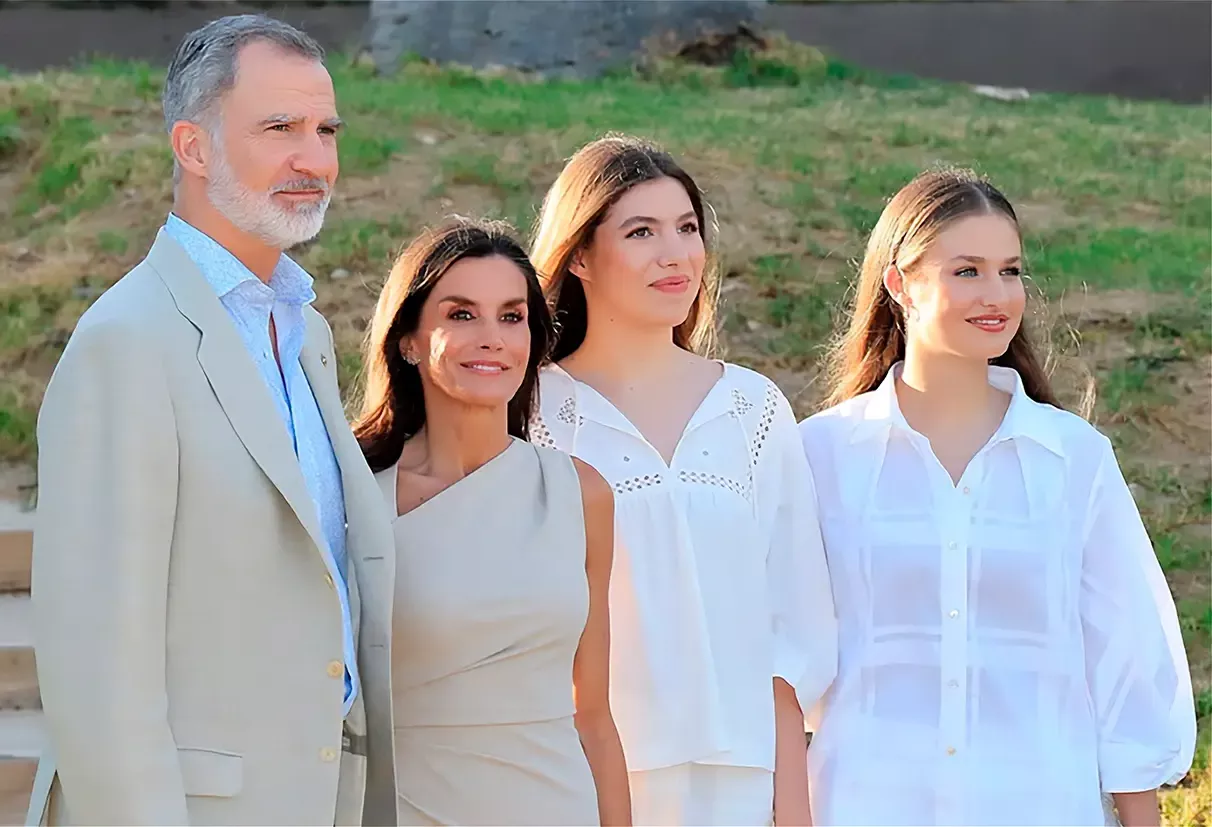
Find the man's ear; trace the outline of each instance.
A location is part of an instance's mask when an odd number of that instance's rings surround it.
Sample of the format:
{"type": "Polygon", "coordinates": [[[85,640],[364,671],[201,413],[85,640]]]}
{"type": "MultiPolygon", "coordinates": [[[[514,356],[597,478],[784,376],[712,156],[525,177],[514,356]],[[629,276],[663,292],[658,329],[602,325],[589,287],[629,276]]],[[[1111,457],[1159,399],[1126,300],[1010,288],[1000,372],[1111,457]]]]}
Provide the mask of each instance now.
{"type": "Polygon", "coordinates": [[[181,120],[174,123],[170,135],[172,150],[176,161],[180,168],[196,176],[203,178],[208,178],[208,164],[211,152],[210,137],[206,130],[194,122],[181,120]]]}

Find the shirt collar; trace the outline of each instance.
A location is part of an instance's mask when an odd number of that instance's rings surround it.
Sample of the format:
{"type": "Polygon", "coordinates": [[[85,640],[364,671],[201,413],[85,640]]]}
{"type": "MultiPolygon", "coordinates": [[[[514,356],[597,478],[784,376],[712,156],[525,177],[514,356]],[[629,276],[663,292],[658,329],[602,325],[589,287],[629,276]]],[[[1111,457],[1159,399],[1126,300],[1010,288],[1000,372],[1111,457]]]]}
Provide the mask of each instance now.
{"type": "MultiPolygon", "coordinates": [[[[637,428],[606,398],[590,386],[574,378],[558,365],[552,364],[545,369],[563,378],[573,390],[568,398],[572,400],[571,407],[557,411],[557,418],[564,417],[565,424],[579,425],[582,418],[642,438],[637,428]]],[[[712,387],[692,416],[683,433],[688,434],[703,423],[720,416],[731,414],[743,415],[754,407],[764,405],[764,398],[751,400],[736,387],[731,367],[726,363],[720,362],[724,374],[712,387]]]]}
{"type": "MultiPolygon", "coordinates": [[[[988,381],[990,385],[1011,395],[1011,401],[1004,418],[993,438],[994,442],[1023,438],[1030,439],[1058,456],[1063,456],[1063,445],[1051,419],[1047,415],[1048,405],[1035,401],[1028,396],[1018,373],[1012,368],[990,365],[988,369],[988,381]]],[[[903,362],[897,362],[887,373],[880,385],[873,391],[852,434],[851,443],[861,442],[879,435],[885,435],[894,429],[909,432],[913,431],[900,409],[894,382],[903,368],[903,362]]]]}
{"type": "MultiPolygon", "coordinates": [[[[244,264],[219,243],[171,212],[164,226],[166,233],[181,245],[219,297],[223,297],[242,285],[251,282],[263,284],[244,264]]],[[[309,304],[316,299],[313,287],[314,280],[305,270],[286,255],[282,254],[269,281],[268,289],[272,291],[274,300],[298,307],[309,304]]]]}

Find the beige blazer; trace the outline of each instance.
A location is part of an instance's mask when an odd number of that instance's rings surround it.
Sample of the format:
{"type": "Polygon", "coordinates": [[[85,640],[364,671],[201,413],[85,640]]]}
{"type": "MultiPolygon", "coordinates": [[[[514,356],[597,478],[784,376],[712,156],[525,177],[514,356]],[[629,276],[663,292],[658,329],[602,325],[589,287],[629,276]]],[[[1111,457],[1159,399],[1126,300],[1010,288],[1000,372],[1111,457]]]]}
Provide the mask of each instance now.
{"type": "MultiPolygon", "coordinates": [[[[147,258],[102,296],[81,318],[49,385],[39,417],[39,498],[32,575],[35,652],[50,745],[38,772],[28,820],[34,823],[316,825],[361,824],[365,779],[363,695],[391,690],[373,685],[378,669],[363,677],[362,692],[346,723],[353,738],[343,742],[342,625],[339,600],[320,553],[323,534],[296,457],[264,382],[218,298],[181,247],[161,232],[147,258]]],[[[337,387],[331,332],[322,317],[309,307],[302,363],[330,434],[343,478],[348,526],[349,579],[355,630],[359,625],[360,560],[393,554],[390,513],[347,425],[337,387]]]]}

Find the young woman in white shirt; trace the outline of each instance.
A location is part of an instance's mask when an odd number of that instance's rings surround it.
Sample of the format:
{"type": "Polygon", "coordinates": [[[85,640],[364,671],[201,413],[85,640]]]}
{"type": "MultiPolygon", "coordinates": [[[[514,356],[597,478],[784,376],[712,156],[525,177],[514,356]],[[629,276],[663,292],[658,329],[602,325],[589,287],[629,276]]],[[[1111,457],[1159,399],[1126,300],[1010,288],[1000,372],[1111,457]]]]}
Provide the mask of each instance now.
{"type": "Polygon", "coordinates": [[[828,409],[801,423],[801,437],[814,474],[840,626],[839,671],[810,750],[812,805],[817,824],[1091,825],[1118,818],[1126,825],[1158,825],[1157,787],[1180,779],[1190,766],[1196,732],[1190,678],[1172,599],[1109,441],[1085,420],[1060,408],[1023,326],[1027,302],[1020,234],[1014,209],[994,187],[966,171],[931,171],[918,176],[890,201],[870,237],[848,330],[831,356],[828,409]]]}
{"type": "Polygon", "coordinates": [[[567,451],[598,469],[616,494],[616,548],[611,604],[611,704],[627,758],[635,824],[714,825],[804,824],[809,820],[803,712],[820,698],[836,669],[836,626],[809,471],[788,402],[770,380],[750,370],[704,357],[713,334],[715,285],[708,266],[706,209],[697,184],[669,155],[644,141],[610,136],[583,147],[568,163],[545,198],[532,254],[560,327],[553,365],[540,376],[541,412],[531,438],[567,451]]]}

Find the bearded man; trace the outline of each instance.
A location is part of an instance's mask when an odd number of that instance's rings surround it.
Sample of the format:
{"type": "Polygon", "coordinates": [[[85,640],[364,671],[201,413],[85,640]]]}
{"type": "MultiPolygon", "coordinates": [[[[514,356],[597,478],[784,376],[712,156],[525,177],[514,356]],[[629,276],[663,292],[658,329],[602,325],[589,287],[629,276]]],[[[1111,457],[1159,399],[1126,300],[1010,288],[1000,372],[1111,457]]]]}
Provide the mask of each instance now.
{"type": "Polygon", "coordinates": [[[29,822],[88,824],[361,824],[365,770],[363,688],[357,667],[358,562],[393,552],[390,517],[343,414],[330,328],[312,304],[312,278],[282,252],[318,234],[338,171],[337,138],[341,125],[322,48],[306,34],[259,14],[215,20],[184,38],[167,73],[162,102],[175,163],[173,208],[145,259],[98,299],[81,318],[49,384],[39,416],[39,498],[32,578],[35,649],[48,737],[31,800],[29,822]]]}

